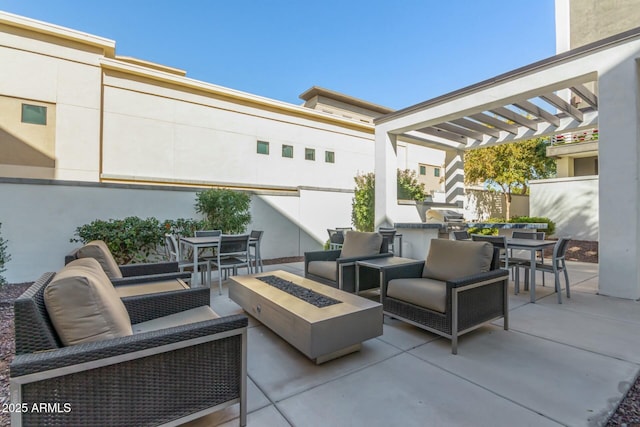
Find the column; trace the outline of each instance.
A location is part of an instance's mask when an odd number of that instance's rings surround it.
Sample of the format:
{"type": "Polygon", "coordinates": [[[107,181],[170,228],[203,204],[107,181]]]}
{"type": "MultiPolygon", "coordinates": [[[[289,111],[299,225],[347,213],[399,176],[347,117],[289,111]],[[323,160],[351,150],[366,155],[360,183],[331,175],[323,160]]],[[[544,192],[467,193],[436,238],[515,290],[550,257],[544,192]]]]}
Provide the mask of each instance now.
{"type": "Polygon", "coordinates": [[[460,208],[464,207],[465,194],[464,189],[464,171],[463,152],[456,150],[447,150],[445,157],[445,199],[446,203],[457,204],[460,208]]]}
{"type": "Polygon", "coordinates": [[[396,136],[388,133],[383,128],[377,127],[375,134],[375,217],[374,228],[381,226],[394,224],[394,214],[397,204],[397,155],[396,136]]]}

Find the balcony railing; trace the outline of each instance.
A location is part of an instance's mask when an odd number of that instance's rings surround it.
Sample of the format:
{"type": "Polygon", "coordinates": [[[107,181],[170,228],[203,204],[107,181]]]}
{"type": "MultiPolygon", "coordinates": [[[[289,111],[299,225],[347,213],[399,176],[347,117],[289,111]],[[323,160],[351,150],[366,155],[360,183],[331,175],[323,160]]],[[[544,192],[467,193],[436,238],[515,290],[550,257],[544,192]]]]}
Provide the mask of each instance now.
{"type": "Polygon", "coordinates": [[[551,145],[557,145],[575,143],[599,141],[599,136],[598,129],[589,129],[584,131],[556,135],[551,138],[551,145]]]}

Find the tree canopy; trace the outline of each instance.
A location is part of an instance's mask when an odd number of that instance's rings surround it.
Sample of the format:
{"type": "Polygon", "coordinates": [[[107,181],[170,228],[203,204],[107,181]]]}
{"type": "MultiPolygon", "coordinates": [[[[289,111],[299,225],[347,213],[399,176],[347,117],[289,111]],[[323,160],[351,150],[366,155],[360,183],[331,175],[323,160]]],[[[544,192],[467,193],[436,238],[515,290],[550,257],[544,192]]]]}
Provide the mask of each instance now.
{"type": "Polygon", "coordinates": [[[509,219],[511,198],[512,194],[528,194],[529,180],[549,178],[556,173],[556,165],[553,159],[546,157],[546,148],[549,142],[541,137],[531,140],[494,146],[472,150],[465,153],[464,160],[465,184],[487,183],[490,189],[498,190],[505,194],[506,204],[506,219],[509,219]]]}

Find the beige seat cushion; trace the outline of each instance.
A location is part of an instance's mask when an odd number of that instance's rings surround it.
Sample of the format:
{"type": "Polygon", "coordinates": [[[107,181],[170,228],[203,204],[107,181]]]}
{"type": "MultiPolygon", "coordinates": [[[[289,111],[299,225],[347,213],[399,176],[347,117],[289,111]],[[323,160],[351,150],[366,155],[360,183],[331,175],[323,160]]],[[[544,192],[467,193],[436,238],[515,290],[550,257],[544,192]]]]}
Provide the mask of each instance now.
{"type": "Polygon", "coordinates": [[[406,279],[395,279],[388,282],[387,296],[442,313],[446,313],[446,284],[442,281],[424,278],[408,278],[406,279]]]}
{"type": "Polygon", "coordinates": [[[308,265],[308,273],[336,282],[337,280],[337,265],[336,261],[311,261],[308,265]]]}
{"type": "Polygon", "coordinates": [[[44,291],[44,300],[51,321],[62,342],[66,346],[131,335],[132,331],[129,315],[123,303],[99,263],[93,258],[74,260],[56,274],[54,278],[44,291]]]}
{"type": "Polygon", "coordinates": [[[122,278],[123,276],[116,262],[104,241],[100,240],[95,240],[86,244],[77,251],[77,258],[94,258],[98,261],[109,278],[122,278]]]}
{"type": "Polygon", "coordinates": [[[115,286],[115,289],[120,298],[131,296],[143,295],[150,294],[180,290],[189,289],[189,287],[185,282],[180,279],[171,279],[173,280],[168,280],[146,283],[142,283],[125,285],[115,286]]]}
{"type": "Polygon", "coordinates": [[[132,326],[133,331],[135,334],[164,329],[172,327],[185,325],[193,323],[215,319],[221,317],[208,306],[202,306],[196,308],[176,313],[166,316],[139,323],[132,326]]]}
{"type": "Polygon", "coordinates": [[[432,239],[428,256],[427,257],[422,276],[428,278],[444,281],[450,280],[489,271],[493,255],[493,246],[487,242],[459,241],[443,239],[432,239]]]}
{"type": "Polygon", "coordinates": [[[379,233],[373,232],[366,232],[348,231],[345,236],[344,244],[343,244],[340,257],[344,258],[370,256],[379,254],[383,238],[379,233]]]}

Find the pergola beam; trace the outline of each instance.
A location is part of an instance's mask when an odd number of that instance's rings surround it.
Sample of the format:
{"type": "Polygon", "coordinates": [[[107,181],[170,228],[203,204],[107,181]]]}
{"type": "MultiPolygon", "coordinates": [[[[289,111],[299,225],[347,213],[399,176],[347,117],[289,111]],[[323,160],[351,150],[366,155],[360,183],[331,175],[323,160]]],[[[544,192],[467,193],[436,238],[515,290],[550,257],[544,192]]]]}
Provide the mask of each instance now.
{"type": "Polygon", "coordinates": [[[484,137],[484,133],[478,132],[462,127],[449,123],[441,123],[433,126],[435,128],[444,130],[473,139],[478,140],[482,140],[484,137]]]}
{"type": "Polygon", "coordinates": [[[450,121],[450,122],[462,127],[477,131],[495,138],[500,138],[500,132],[494,128],[491,128],[487,126],[477,122],[464,118],[455,119],[450,121]]]}
{"type": "Polygon", "coordinates": [[[475,120],[495,127],[496,128],[506,131],[514,135],[518,135],[518,126],[512,125],[505,122],[496,118],[490,116],[484,113],[479,113],[468,116],[475,120]]]}
{"type": "Polygon", "coordinates": [[[418,129],[418,132],[452,141],[466,146],[467,138],[464,136],[457,134],[444,130],[431,127],[426,128],[418,129]]]}
{"type": "Polygon", "coordinates": [[[556,127],[560,127],[560,119],[556,116],[550,113],[536,105],[531,102],[525,100],[512,104],[515,106],[533,115],[538,118],[547,122],[556,127]]]}
{"type": "Polygon", "coordinates": [[[569,103],[553,93],[548,93],[550,94],[540,95],[540,98],[544,100],[567,114],[575,119],[580,122],[584,121],[583,120],[583,113],[569,103]]]}
{"type": "Polygon", "coordinates": [[[598,109],[598,100],[597,96],[586,87],[580,84],[570,87],[571,91],[578,96],[585,102],[592,107],[598,109]]]}
{"type": "Polygon", "coordinates": [[[498,107],[490,111],[498,115],[514,122],[523,126],[527,127],[535,132],[537,129],[537,123],[505,107],[498,107]]]}

